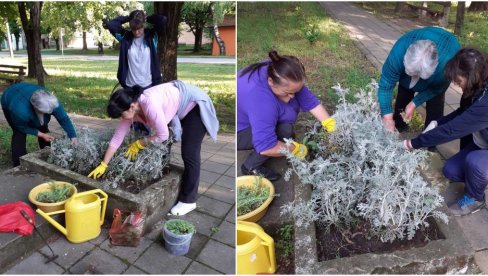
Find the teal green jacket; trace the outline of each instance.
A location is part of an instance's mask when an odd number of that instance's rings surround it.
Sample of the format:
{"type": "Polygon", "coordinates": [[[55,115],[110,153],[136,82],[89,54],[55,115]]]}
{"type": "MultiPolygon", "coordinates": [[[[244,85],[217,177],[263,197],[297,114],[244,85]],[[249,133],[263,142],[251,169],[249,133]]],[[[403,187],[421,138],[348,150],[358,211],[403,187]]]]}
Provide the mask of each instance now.
{"type": "MultiPolygon", "coordinates": [[[[9,112],[13,126],[18,130],[23,133],[37,136],[38,130],[41,126],[39,119],[30,102],[30,99],[35,91],[41,89],[47,91],[47,89],[41,86],[29,83],[17,83],[7,88],[2,95],[1,102],[2,109],[6,110],[9,112]]],[[[56,107],[51,114],[44,114],[44,124],[47,125],[51,119],[51,115],[54,116],[66,133],[67,133],[69,138],[73,138],[77,136],[73,125],[61,103],[56,107]]]]}
{"type": "Polygon", "coordinates": [[[445,92],[449,86],[450,82],[445,79],[443,74],[444,68],[447,63],[457,52],[461,48],[460,44],[454,35],[444,29],[436,27],[426,27],[411,31],[405,34],[395,43],[388,56],[382,68],[382,74],[379,82],[378,99],[380,104],[381,114],[384,115],[393,113],[392,107],[393,91],[397,82],[403,87],[408,88],[410,84],[411,77],[406,74],[403,60],[408,47],[415,42],[419,40],[431,40],[436,46],[438,54],[438,65],[433,75],[427,80],[420,79],[412,89],[417,93],[413,99],[415,106],[418,106],[440,94],[445,92]]]}

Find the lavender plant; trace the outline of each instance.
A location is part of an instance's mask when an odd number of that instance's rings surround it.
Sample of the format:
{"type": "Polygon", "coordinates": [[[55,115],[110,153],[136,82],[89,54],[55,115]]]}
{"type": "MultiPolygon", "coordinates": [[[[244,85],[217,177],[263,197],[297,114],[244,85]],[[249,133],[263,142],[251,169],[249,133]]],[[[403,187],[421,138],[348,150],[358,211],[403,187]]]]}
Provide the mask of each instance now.
{"type": "Polygon", "coordinates": [[[313,142],[315,156],[313,160],[301,160],[284,151],[292,166],[286,175],[288,179],[292,172],[296,173],[302,185],[311,185],[313,189],[311,197],[307,202],[294,202],[283,207],[283,213],[292,214],[299,225],[317,222],[325,226],[326,231],[333,225],[343,232],[349,232],[361,221],[365,221],[370,228],[368,235],[378,236],[383,242],[399,239],[412,239],[416,231],[423,226],[428,226],[427,218],[434,217],[447,223],[447,215],[435,209],[441,206],[443,199],[436,188],[429,187],[418,171],[425,161],[428,153],[420,150],[410,151],[405,150],[399,140],[398,134],[391,133],[386,130],[379,115],[379,108],[376,97],[378,87],[374,80],[365,90],[361,89],[355,96],[357,101],[353,103],[345,101],[348,90],[338,86],[333,87],[341,98],[334,117],[337,122],[337,130],[329,135],[323,131],[320,125],[315,124],[305,136],[308,143],[313,142]]]}
{"type": "MultiPolygon", "coordinates": [[[[173,140],[169,139],[162,143],[152,143],[139,153],[137,157],[133,162],[127,159],[124,155],[130,143],[141,137],[132,130],[110,162],[102,181],[102,187],[109,187],[116,188],[123,182],[131,181],[136,184],[146,183],[160,179],[163,175],[163,168],[169,165],[170,157],[170,151],[173,140]]],[[[78,173],[84,175],[88,175],[93,169],[97,167],[102,159],[111,137],[112,133],[107,131],[94,130],[85,127],[77,128],[78,140],[78,145],[72,145],[70,140],[67,137],[54,140],[51,145],[51,151],[47,161],[51,163],[78,173]]]]}

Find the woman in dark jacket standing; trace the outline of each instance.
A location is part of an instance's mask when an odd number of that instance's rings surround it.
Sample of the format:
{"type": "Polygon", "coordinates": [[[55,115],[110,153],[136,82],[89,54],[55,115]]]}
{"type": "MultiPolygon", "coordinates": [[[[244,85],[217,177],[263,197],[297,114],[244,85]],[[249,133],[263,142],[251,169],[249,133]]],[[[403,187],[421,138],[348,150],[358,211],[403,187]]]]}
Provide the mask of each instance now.
{"type": "Polygon", "coordinates": [[[153,29],[145,28],[146,16],[143,10],[136,10],[131,12],[129,16],[120,16],[108,22],[107,27],[111,33],[120,43],[119,65],[118,66],[117,78],[122,87],[126,88],[138,85],[143,88],[147,88],[162,83],[162,78],[157,53],[157,49],[158,33],[161,33],[165,26],[167,21],[165,16],[154,14],[146,18],[147,22],[153,25],[153,29]],[[122,24],[129,22],[130,30],[123,29],[122,24]]]}
{"type": "Polygon", "coordinates": [[[469,215],[485,207],[485,189],[488,184],[488,61],[485,55],[473,48],[462,48],[447,64],[444,71],[445,77],[462,88],[464,98],[472,97],[473,101],[470,107],[463,111],[459,109],[440,119],[431,123],[422,134],[414,139],[404,141],[404,146],[409,149],[434,146],[460,138],[469,134],[473,134],[473,141],[465,147],[458,153],[446,161],[443,170],[444,175],[453,182],[465,182],[464,195],[448,208],[454,216],[469,215]]]}

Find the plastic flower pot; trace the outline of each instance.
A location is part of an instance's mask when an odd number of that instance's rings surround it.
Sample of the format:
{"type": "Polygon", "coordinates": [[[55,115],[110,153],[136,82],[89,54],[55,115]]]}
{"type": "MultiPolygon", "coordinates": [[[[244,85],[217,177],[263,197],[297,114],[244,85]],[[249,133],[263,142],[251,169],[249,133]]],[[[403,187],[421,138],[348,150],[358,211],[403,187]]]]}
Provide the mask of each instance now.
{"type": "MultiPolygon", "coordinates": [[[[273,184],[267,179],[263,177],[260,177],[260,184],[268,186],[269,190],[269,196],[259,207],[252,211],[248,213],[238,216],[237,219],[241,221],[256,222],[260,220],[266,213],[268,208],[272,201],[274,197],[275,191],[273,184]]],[[[253,176],[241,176],[237,178],[237,187],[244,186],[251,186],[255,185],[256,179],[259,177],[253,176]]]]}
{"type": "Polygon", "coordinates": [[[194,232],[186,234],[176,234],[168,229],[168,223],[178,220],[176,219],[172,219],[167,221],[164,225],[163,230],[163,236],[165,247],[168,252],[173,255],[179,256],[184,255],[189,251],[190,246],[192,237],[194,232]]]}
{"type": "Polygon", "coordinates": [[[57,211],[64,210],[64,206],[67,201],[70,197],[77,192],[76,187],[72,184],[67,182],[55,181],[44,183],[35,187],[30,191],[28,196],[30,201],[37,206],[37,208],[47,213],[57,211]],[[47,191],[51,190],[51,184],[58,185],[65,185],[71,187],[71,196],[67,198],[66,200],[58,202],[52,203],[47,203],[41,202],[37,200],[37,195],[41,192],[47,191]]]}

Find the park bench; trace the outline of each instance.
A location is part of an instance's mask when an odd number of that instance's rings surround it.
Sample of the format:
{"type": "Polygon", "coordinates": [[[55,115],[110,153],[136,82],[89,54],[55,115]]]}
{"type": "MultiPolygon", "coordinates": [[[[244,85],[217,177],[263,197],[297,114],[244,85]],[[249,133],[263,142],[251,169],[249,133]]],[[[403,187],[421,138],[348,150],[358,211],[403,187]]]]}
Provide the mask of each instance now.
{"type": "Polygon", "coordinates": [[[22,66],[8,65],[0,64],[0,79],[3,80],[7,81],[7,83],[11,84],[23,81],[25,74],[26,70],[26,66],[22,66]]]}
{"type": "Polygon", "coordinates": [[[432,2],[428,2],[428,4],[438,4],[442,6],[442,11],[437,10],[432,8],[414,5],[409,3],[406,3],[409,8],[413,10],[423,12],[422,15],[427,15],[436,20],[438,20],[441,26],[447,26],[449,14],[449,11],[451,6],[451,2],[446,2],[434,1],[432,2]]]}

